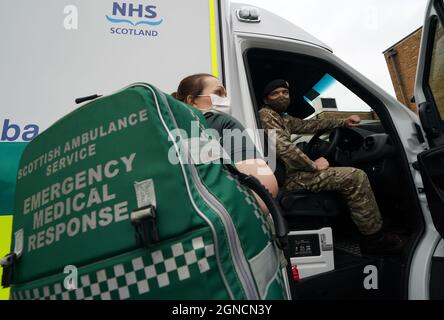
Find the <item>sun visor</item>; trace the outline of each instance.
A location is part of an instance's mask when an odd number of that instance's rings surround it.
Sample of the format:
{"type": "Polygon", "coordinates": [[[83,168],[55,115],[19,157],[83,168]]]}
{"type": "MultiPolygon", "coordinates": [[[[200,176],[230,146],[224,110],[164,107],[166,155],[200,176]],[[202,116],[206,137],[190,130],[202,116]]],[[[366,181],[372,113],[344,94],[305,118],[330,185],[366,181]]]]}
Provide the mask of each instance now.
{"type": "Polygon", "coordinates": [[[292,102],[290,107],[288,110],[288,114],[295,117],[302,119],[304,119],[310,116],[315,113],[315,109],[302,97],[298,98],[292,98],[292,102]]]}
{"type": "Polygon", "coordinates": [[[311,101],[312,101],[317,98],[320,94],[320,93],[313,89],[310,89],[305,95],[305,97],[311,101]]]}

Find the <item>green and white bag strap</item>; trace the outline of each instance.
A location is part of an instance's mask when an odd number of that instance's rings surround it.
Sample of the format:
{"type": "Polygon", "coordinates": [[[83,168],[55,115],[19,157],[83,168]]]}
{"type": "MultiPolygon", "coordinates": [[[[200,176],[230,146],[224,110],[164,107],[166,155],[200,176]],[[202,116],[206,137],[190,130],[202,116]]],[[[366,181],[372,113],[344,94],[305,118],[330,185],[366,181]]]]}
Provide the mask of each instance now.
{"type": "Polygon", "coordinates": [[[277,246],[281,249],[285,248],[288,243],[287,233],[288,235],[288,227],[285,220],[282,215],[279,207],[270,193],[256,177],[249,175],[247,175],[237,170],[236,166],[229,164],[224,164],[225,168],[235,177],[236,177],[241,184],[247,187],[252,190],[260,197],[267,207],[273,219],[275,232],[275,241],[277,246]]]}

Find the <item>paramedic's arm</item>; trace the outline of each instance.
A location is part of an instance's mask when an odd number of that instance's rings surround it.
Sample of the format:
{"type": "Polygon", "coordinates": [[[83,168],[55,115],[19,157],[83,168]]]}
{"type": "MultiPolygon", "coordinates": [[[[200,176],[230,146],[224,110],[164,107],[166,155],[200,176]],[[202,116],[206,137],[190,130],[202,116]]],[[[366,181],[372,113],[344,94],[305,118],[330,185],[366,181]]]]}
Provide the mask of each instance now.
{"type": "MultiPolygon", "coordinates": [[[[237,169],[242,173],[256,177],[262,184],[272,195],[275,199],[278,193],[278,184],[273,172],[256,149],[255,145],[241,123],[231,116],[225,116],[221,119],[225,120],[221,126],[225,129],[229,129],[231,133],[223,133],[222,145],[227,148],[231,158],[234,162],[237,169]]],[[[269,211],[265,204],[256,193],[253,192],[254,195],[264,213],[268,215],[269,211]]]]}
{"type": "Polygon", "coordinates": [[[280,119],[268,112],[261,110],[260,114],[262,126],[267,132],[269,146],[275,145],[277,155],[287,164],[287,166],[300,171],[306,171],[313,172],[317,170],[316,164],[298,148],[291,142],[291,138],[287,131],[284,129],[280,119]]]}
{"type": "MultiPolygon", "coordinates": [[[[276,198],[278,191],[278,186],[277,181],[272,170],[263,159],[255,158],[257,159],[253,159],[245,160],[235,163],[236,168],[242,173],[256,177],[268,191],[272,194],[273,198],[276,198]]],[[[268,214],[269,210],[265,204],[257,194],[253,192],[255,197],[264,213],[268,214]]]]}

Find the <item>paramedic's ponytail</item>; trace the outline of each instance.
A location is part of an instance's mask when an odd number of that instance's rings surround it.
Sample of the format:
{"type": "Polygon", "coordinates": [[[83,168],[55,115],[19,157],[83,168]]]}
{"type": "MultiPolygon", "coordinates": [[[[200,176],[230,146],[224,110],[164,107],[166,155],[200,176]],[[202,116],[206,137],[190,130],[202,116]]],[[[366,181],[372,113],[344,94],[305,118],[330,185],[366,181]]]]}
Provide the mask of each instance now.
{"type": "Polygon", "coordinates": [[[193,99],[202,93],[204,89],[205,85],[204,80],[209,77],[214,77],[213,75],[204,73],[198,73],[200,74],[195,74],[187,77],[182,80],[179,85],[177,91],[171,94],[175,98],[183,102],[187,102],[187,97],[191,96],[193,99]]]}

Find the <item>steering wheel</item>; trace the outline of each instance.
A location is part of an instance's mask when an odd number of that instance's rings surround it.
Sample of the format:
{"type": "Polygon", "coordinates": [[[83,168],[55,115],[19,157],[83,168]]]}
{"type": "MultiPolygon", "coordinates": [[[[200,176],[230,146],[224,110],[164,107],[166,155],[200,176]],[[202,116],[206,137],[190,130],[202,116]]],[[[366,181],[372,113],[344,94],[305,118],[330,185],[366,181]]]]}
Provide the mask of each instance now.
{"type": "Polygon", "coordinates": [[[320,130],[312,137],[304,149],[305,152],[313,161],[321,157],[326,158],[330,162],[334,160],[334,156],[339,142],[342,136],[343,131],[341,127],[336,127],[338,128],[320,130]],[[329,142],[327,142],[319,138],[330,131],[329,142]],[[329,145],[326,147],[327,143],[329,145]]]}

